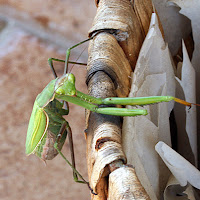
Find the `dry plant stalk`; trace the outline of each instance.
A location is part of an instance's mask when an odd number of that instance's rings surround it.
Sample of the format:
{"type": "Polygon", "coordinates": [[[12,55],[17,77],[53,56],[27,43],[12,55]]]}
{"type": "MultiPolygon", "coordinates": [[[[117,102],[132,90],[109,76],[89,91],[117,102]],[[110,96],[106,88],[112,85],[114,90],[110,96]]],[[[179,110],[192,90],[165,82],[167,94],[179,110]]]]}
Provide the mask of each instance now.
{"type": "Polygon", "coordinates": [[[110,190],[109,188],[110,194],[109,192],[108,200],[130,199],[132,200],[136,199],[143,200],[149,199],[149,198],[146,192],[142,186],[138,178],[137,178],[135,170],[132,167],[124,166],[117,169],[112,173],[110,174],[109,179],[109,184],[110,190]],[[133,192],[128,192],[131,191],[133,192]],[[122,178],[123,176],[123,180],[122,178]],[[123,188],[122,186],[123,184],[123,188]]]}
{"type": "MultiPolygon", "coordinates": [[[[150,18],[153,8],[151,1],[147,0],[141,3],[141,1],[135,1],[133,7],[129,0],[101,0],[96,2],[98,9],[92,27],[89,32],[89,37],[101,30],[90,43],[88,53],[89,55],[87,81],[89,94],[93,96],[102,98],[116,96],[125,97],[128,95],[130,87],[130,75],[135,66],[140,49],[148,29],[150,22],[150,18]]],[[[126,165],[126,158],[122,150],[121,141],[121,118],[119,117],[87,112],[86,119],[87,156],[89,180],[91,186],[98,195],[92,195],[92,199],[123,199],[126,195],[126,199],[150,199],[137,177],[132,167],[126,165]]]]}
{"type": "Polygon", "coordinates": [[[123,50],[129,62],[133,69],[134,69],[139,52],[145,36],[143,29],[141,26],[140,22],[137,17],[135,12],[132,7],[130,3],[130,1],[126,0],[101,0],[98,5],[97,13],[94,19],[92,28],[89,31],[89,35],[91,35],[95,32],[101,30],[107,30],[111,32],[111,30],[113,31],[113,35],[115,36],[123,50]]]}
{"type": "MultiPolygon", "coordinates": [[[[111,141],[114,146],[110,151],[113,152],[112,150],[116,149],[115,144],[119,146],[119,141],[121,138],[121,132],[114,131],[113,135],[115,135],[117,139],[114,141],[111,140],[112,133],[107,136],[104,135],[104,131],[100,128],[100,131],[98,131],[98,127],[100,127],[103,123],[105,128],[107,123],[108,124],[117,130],[120,125],[120,118],[115,116],[104,115],[100,115],[92,112],[89,115],[87,131],[87,152],[88,172],[90,183],[95,191],[99,195],[92,196],[92,199],[98,200],[103,199],[107,199],[108,191],[108,181],[107,177],[109,173],[109,168],[104,165],[100,168],[96,163],[100,163],[96,160],[102,161],[100,160],[104,158],[100,155],[104,154],[101,152],[97,152],[103,147],[106,140],[111,141]],[[100,134],[101,132],[104,136],[104,138],[99,138],[95,137],[95,144],[94,141],[94,133],[100,134]],[[99,173],[93,175],[93,171],[96,171],[99,170],[99,173]],[[94,181],[90,178],[95,177],[94,181]]],[[[109,76],[107,76],[104,72],[100,71],[94,74],[89,83],[88,87],[90,95],[92,95],[96,97],[103,96],[103,97],[114,96],[116,95],[114,85],[112,81],[109,76]]],[[[125,159],[125,157],[122,153],[120,158],[125,159]]]]}
{"type": "Polygon", "coordinates": [[[117,96],[121,97],[125,97],[129,94],[130,84],[131,68],[129,63],[123,51],[120,47],[116,39],[113,35],[106,33],[100,33],[90,42],[89,49],[88,48],[89,55],[87,67],[87,78],[88,76],[87,83],[93,75],[95,73],[98,71],[102,71],[110,77],[115,86],[116,94],[117,96]]]}

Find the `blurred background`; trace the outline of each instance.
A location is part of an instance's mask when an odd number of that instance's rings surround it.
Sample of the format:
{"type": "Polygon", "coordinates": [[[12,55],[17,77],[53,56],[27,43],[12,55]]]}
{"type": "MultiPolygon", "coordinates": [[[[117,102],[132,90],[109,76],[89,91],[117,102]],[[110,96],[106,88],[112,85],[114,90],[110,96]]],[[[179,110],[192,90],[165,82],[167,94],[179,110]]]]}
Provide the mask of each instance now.
{"type": "MultiPolygon", "coordinates": [[[[90,199],[90,193],[86,185],[73,182],[71,169],[60,156],[48,162],[46,166],[40,159],[33,155],[27,157],[25,154],[25,143],[28,124],[35,98],[50,81],[54,78],[48,65],[47,59],[51,57],[65,59],[65,53],[67,48],[87,38],[87,34],[96,12],[95,1],[87,0],[83,1],[73,0],[53,0],[41,1],[37,0],[31,1],[22,0],[18,1],[14,0],[0,0],[0,81],[0,88],[1,92],[0,101],[0,162],[0,200],[23,199],[23,200],[58,199],[90,199]]],[[[85,126],[84,113],[84,109],[74,105],[70,105],[70,113],[66,118],[72,127],[77,168],[87,180],[87,168],[85,156],[85,145],[84,130],[85,126]]],[[[80,91],[87,92],[85,81],[86,70],[84,66],[74,66],[72,72],[76,77],[76,86],[80,91]]],[[[70,60],[75,61],[88,44],[84,44],[74,49],[71,53],[70,60]]],[[[63,73],[64,64],[60,63],[54,63],[59,76],[63,73]]],[[[68,139],[62,150],[66,157],[70,158],[68,139]]],[[[79,62],[87,62],[87,48],[80,57],[79,62]]]]}

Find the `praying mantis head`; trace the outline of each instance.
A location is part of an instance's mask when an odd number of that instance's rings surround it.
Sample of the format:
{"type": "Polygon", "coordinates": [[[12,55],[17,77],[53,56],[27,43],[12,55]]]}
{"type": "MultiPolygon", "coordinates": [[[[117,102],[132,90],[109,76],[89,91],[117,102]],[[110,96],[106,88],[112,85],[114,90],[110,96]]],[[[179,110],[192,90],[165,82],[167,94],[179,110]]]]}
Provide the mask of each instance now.
{"type": "Polygon", "coordinates": [[[72,96],[76,95],[75,81],[75,77],[72,73],[68,73],[66,74],[65,74],[59,78],[57,80],[55,84],[55,93],[61,95],[67,95],[72,96]]]}

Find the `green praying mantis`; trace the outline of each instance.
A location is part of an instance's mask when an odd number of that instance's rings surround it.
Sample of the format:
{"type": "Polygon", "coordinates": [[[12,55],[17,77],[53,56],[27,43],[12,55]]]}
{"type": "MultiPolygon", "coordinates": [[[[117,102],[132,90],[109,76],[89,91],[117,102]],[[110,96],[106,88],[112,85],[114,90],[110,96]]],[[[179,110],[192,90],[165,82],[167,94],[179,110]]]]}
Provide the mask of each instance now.
{"type": "Polygon", "coordinates": [[[73,144],[71,148],[72,152],[71,156],[72,158],[72,164],[68,161],[61,151],[63,145],[66,139],[67,133],[71,139],[72,134],[71,129],[67,121],[62,117],[69,114],[69,110],[67,105],[65,109],[63,106],[65,102],[70,102],[96,113],[109,115],[122,116],[129,116],[148,115],[147,110],[143,109],[132,109],[112,107],[100,107],[100,105],[133,105],[131,106],[153,104],[163,102],[168,102],[172,100],[190,107],[192,104],[171,96],[154,96],[148,97],[126,98],[111,97],[109,98],[96,98],[83,93],[77,90],[75,86],[75,77],[72,73],[67,73],[70,53],[72,49],[89,40],[93,39],[94,36],[69,48],[66,53],[66,59],[62,60],[51,58],[48,60],[54,74],[55,79],[50,82],[36,98],[33,108],[28,127],[26,142],[26,155],[34,154],[43,160],[49,160],[54,158],[59,153],[68,164],[69,164],[73,171],[74,178],[75,182],[86,183],[93,194],[95,194],[89,185],[89,184],[76,169],[75,166],[73,150],[73,144]],[[58,78],[53,66],[53,61],[65,62],[64,72],[62,76],[58,78]]]}

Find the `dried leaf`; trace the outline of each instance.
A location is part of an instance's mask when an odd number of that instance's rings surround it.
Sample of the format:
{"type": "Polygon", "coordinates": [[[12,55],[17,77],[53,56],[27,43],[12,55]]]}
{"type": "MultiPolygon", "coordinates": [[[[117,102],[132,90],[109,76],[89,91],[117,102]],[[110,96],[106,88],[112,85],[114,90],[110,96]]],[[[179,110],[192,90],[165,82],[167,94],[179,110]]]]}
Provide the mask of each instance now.
{"type": "Polygon", "coordinates": [[[181,186],[186,186],[188,182],[195,187],[199,189],[200,189],[200,171],[199,171],[190,163],[179,154],[163,142],[159,142],[155,147],[156,151],[158,152],[162,159],[175,177],[178,181],[181,186]]]}
{"type": "Polygon", "coordinates": [[[199,61],[200,47],[200,34],[199,36],[200,29],[199,16],[200,6],[200,2],[197,0],[173,0],[169,1],[172,2],[180,7],[181,9],[179,12],[187,17],[191,20],[192,27],[193,37],[195,44],[195,49],[193,54],[192,63],[196,70],[199,65],[199,61]]]}
{"type": "MultiPolygon", "coordinates": [[[[144,108],[148,109],[149,114],[146,116],[142,116],[125,118],[123,126],[123,147],[127,157],[127,162],[135,167],[138,176],[140,180],[151,199],[160,199],[170,174],[169,170],[166,167],[159,159],[154,149],[155,144],[160,140],[167,142],[170,146],[171,143],[169,121],[169,115],[173,107],[173,103],[163,103],[149,106],[145,106],[144,108]]],[[[157,18],[155,12],[152,15],[151,24],[148,33],[144,42],[137,62],[135,71],[133,75],[133,81],[130,94],[131,97],[142,96],[173,95],[175,94],[175,81],[172,62],[171,64],[171,57],[167,46],[164,41],[161,33],[159,29],[157,18]]]]}
{"type": "Polygon", "coordinates": [[[181,187],[179,183],[173,175],[171,175],[167,184],[166,188],[164,192],[164,199],[167,200],[195,200],[194,193],[192,189],[191,185],[188,185],[188,188],[187,186],[181,187]]]}
{"type": "MultiPolygon", "coordinates": [[[[194,165],[197,165],[197,125],[196,110],[196,106],[192,106],[191,109],[189,109],[177,104],[174,109],[175,111],[175,115],[177,123],[178,137],[178,152],[194,165]],[[185,126],[182,124],[186,124],[185,126]]],[[[190,61],[183,41],[183,61],[181,69],[180,79],[177,78],[178,83],[177,84],[177,89],[176,96],[183,99],[185,97],[186,101],[195,103],[196,101],[196,94],[195,96],[196,90],[196,74],[194,69],[190,61]]]]}
{"type": "Polygon", "coordinates": [[[169,48],[173,56],[176,55],[177,52],[181,45],[181,40],[187,38],[190,33],[191,33],[191,29],[190,20],[186,17],[178,13],[179,9],[179,8],[172,6],[170,6],[168,0],[153,0],[153,2],[160,18],[161,23],[164,30],[165,40],[169,45],[169,48]]]}
{"type": "MultiPolygon", "coordinates": [[[[193,38],[194,40],[194,50],[192,58],[192,64],[194,68],[196,71],[196,78],[197,76],[196,83],[196,88],[197,102],[200,102],[200,66],[199,62],[200,48],[200,25],[199,20],[200,4],[199,0],[183,0],[185,1],[179,0],[172,0],[170,1],[177,5],[181,8],[180,13],[184,15],[190,19],[191,21],[193,38]]],[[[199,122],[200,116],[200,111],[198,108],[197,113],[197,119],[199,122]]],[[[200,132],[200,126],[198,122],[197,124],[197,129],[199,135],[200,132]]]]}
{"type": "MultiPolygon", "coordinates": [[[[142,0],[134,0],[133,3],[133,7],[139,22],[141,23],[141,27],[144,34],[146,36],[148,32],[151,19],[152,12],[155,12],[155,8],[153,8],[152,1],[150,0],[140,1],[142,0]]],[[[160,22],[160,19],[158,19],[159,21],[159,27],[163,35],[164,35],[162,26],[160,22]]]]}

